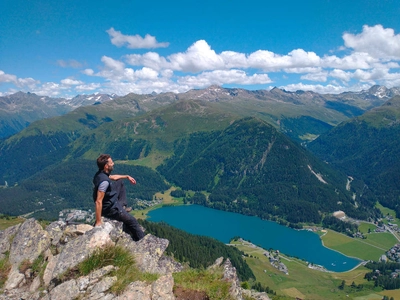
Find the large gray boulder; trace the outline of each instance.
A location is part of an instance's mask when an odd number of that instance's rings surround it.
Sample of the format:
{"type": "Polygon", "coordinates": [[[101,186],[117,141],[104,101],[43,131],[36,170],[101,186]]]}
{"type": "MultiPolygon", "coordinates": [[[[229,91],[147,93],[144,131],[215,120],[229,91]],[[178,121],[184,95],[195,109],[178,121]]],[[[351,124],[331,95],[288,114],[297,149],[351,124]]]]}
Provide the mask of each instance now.
{"type": "Polygon", "coordinates": [[[76,238],[67,243],[60,253],[53,271],[52,277],[55,278],[57,277],[69,269],[77,265],[92,254],[96,249],[103,247],[107,245],[114,244],[110,238],[109,233],[112,228],[108,223],[103,226],[93,228],[87,231],[82,235],[77,236],[76,238]]]}
{"type": "Polygon", "coordinates": [[[50,238],[48,234],[35,219],[29,219],[20,225],[16,231],[15,237],[13,238],[10,249],[9,262],[11,265],[11,270],[7,280],[4,286],[4,290],[14,289],[24,283],[25,274],[20,273],[19,266],[20,268],[21,263],[33,263],[35,259],[49,247],[50,243],[50,238]]]}
{"type": "Polygon", "coordinates": [[[0,259],[4,259],[5,257],[6,252],[9,252],[11,247],[11,244],[20,226],[20,224],[13,226],[8,228],[3,231],[0,231],[0,259]]]}

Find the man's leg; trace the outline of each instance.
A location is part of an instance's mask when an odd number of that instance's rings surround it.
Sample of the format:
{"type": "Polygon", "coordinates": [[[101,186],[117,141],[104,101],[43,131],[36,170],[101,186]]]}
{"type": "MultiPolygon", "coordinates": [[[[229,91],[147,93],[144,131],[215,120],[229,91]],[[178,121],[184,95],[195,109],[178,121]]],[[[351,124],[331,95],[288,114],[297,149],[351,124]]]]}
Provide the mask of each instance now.
{"type": "Polygon", "coordinates": [[[118,193],[118,201],[121,205],[126,211],[130,212],[133,209],[130,207],[128,207],[127,202],[126,191],[123,180],[121,179],[119,180],[117,180],[114,184],[116,189],[118,193]]]}
{"type": "Polygon", "coordinates": [[[104,214],[104,216],[124,223],[124,231],[126,230],[128,234],[130,234],[133,240],[137,241],[143,238],[145,235],[140,226],[140,225],[135,218],[118,205],[117,206],[117,207],[112,209],[109,213],[104,214]]]}
{"type": "Polygon", "coordinates": [[[121,205],[123,208],[123,206],[127,206],[126,193],[126,191],[123,180],[121,179],[114,182],[114,186],[118,194],[118,201],[121,205]]]}

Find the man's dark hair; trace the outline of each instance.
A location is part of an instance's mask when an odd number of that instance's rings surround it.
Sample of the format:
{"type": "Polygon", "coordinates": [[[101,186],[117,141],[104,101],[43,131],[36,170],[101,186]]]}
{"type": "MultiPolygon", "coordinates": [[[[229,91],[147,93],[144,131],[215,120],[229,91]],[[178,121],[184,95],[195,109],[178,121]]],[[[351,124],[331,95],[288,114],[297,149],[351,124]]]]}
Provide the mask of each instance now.
{"type": "Polygon", "coordinates": [[[105,165],[108,163],[108,160],[111,156],[108,154],[101,154],[97,159],[97,165],[99,169],[99,170],[103,170],[105,165]]]}

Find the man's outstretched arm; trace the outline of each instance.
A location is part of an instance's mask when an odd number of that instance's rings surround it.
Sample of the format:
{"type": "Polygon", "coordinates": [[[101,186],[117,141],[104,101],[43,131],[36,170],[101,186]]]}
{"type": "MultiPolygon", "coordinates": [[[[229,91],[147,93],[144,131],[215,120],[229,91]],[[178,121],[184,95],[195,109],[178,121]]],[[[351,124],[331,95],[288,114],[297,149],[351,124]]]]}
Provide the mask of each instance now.
{"type": "Polygon", "coordinates": [[[114,174],[116,175],[110,175],[109,177],[110,179],[115,181],[118,180],[123,179],[127,179],[129,180],[131,184],[136,184],[136,180],[132,177],[129,175],[120,175],[114,174]]]}
{"type": "Polygon", "coordinates": [[[105,194],[105,192],[97,191],[97,197],[95,203],[95,215],[96,219],[95,226],[100,226],[102,223],[101,217],[102,209],[102,204],[105,194]]]}

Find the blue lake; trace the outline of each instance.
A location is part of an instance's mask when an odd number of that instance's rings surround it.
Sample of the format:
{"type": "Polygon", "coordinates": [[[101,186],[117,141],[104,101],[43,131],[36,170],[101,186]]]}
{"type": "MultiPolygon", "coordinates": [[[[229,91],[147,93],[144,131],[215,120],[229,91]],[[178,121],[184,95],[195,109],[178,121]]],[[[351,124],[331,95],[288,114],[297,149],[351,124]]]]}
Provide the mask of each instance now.
{"type": "Polygon", "coordinates": [[[212,237],[224,243],[228,243],[232,237],[238,236],[266,249],[272,248],[290,256],[297,257],[309,262],[323,266],[330,271],[339,272],[347,271],[353,268],[360,263],[360,260],[348,257],[338,252],[329,249],[323,246],[321,240],[318,235],[312,232],[304,230],[296,230],[283,226],[271,221],[266,221],[256,217],[246,216],[239,214],[212,209],[197,205],[186,205],[182,206],[169,206],[154,210],[149,213],[150,221],[158,222],[162,221],[172,226],[193,234],[202,235],[212,237]]]}

